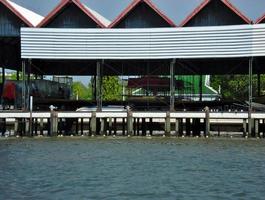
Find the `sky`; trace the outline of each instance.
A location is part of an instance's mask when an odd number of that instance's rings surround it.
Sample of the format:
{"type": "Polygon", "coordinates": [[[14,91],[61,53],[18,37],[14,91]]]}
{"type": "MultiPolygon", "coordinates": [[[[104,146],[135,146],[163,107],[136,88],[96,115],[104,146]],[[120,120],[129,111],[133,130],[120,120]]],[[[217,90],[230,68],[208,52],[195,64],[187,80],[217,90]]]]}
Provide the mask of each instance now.
{"type": "MultiPolygon", "coordinates": [[[[186,16],[192,12],[192,10],[196,8],[203,0],[152,0],[153,3],[165,14],[177,24],[180,24],[181,21],[185,19],[186,16]]],[[[91,8],[95,10],[108,19],[112,21],[119,15],[132,0],[81,0],[82,3],[84,3],[91,8]]],[[[265,13],[265,0],[230,0],[230,2],[244,14],[252,20],[254,21],[265,13]]],[[[32,10],[41,15],[46,16],[61,0],[11,0],[20,5],[28,8],[32,10]]]]}
{"type": "MultiPolygon", "coordinates": [[[[166,15],[177,25],[179,25],[199,4],[204,0],[152,0],[153,3],[166,15]]],[[[133,0],[81,0],[82,3],[93,9],[111,21],[113,21],[133,0]]],[[[265,0],[230,0],[230,2],[246,16],[253,21],[255,21],[265,13],[265,0]]],[[[45,17],[61,0],[11,0],[14,2],[35,12],[45,17]]],[[[87,77],[76,77],[73,79],[82,81],[84,84],[88,84],[90,79],[87,77]]]]}

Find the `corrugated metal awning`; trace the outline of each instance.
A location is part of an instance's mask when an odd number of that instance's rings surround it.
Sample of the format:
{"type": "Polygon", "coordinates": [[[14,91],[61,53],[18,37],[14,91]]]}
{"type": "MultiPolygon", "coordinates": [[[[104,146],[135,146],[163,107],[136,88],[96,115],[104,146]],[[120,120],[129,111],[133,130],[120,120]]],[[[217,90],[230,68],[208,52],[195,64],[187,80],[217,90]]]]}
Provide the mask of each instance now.
{"type": "Polygon", "coordinates": [[[161,59],[184,58],[232,58],[261,56],[265,56],[265,24],[258,24],[254,25],[246,25],[226,26],[204,27],[168,28],[134,29],[67,29],[33,28],[21,28],[21,52],[22,58],[29,59],[72,59],[79,60],[84,59],[88,60],[97,59],[161,59]]]}

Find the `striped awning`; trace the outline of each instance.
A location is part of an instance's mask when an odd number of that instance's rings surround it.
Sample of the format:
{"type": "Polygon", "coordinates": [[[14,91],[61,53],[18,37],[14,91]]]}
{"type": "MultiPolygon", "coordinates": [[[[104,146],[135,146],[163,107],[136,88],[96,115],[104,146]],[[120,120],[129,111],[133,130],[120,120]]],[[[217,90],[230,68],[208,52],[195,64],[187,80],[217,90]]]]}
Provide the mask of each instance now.
{"type": "Polygon", "coordinates": [[[265,56],[265,24],[257,24],[253,25],[219,26],[211,27],[196,27],[174,28],[159,28],[137,29],[81,29],[37,28],[21,28],[21,54],[23,59],[72,59],[79,60],[84,59],[88,60],[97,59],[161,59],[184,58],[233,58],[248,57],[265,56]]]}

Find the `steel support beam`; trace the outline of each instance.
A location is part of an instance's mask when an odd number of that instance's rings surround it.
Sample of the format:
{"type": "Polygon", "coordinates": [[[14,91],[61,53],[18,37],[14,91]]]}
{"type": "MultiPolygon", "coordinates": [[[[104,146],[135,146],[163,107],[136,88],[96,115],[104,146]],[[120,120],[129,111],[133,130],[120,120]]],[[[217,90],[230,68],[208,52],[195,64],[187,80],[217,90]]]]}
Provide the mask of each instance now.
{"type": "Polygon", "coordinates": [[[97,107],[97,111],[102,111],[102,68],[103,62],[99,61],[97,63],[97,71],[96,82],[97,88],[96,92],[97,96],[96,95],[97,107]]]}
{"type": "Polygon", "coordinates": [[[26,110],[26,76],[25,78],[26,74],[26,60],[22,60],[22,110],[26,110]]]}
{"type": "Polygon", "coordinates": [[[253,81],[252,77],[253,73],[253,57],[252,57],[250,58],[249,59],[249,100],[248,117],[248,136],[251,136],[252,134],[252,116],[251,118],[252,108],[253,92],[253,81]]]}
{"type": "Polygon", "coordinates": [[[260,78],[261,74],[259,72],[257,75],[257,91],[258,89],[257,94],[258,92],[257,96],[261,96],[261,82],[260,78]]]}
{"type": "Polygon", "coordinates": [[[200,74],[199,79],[199,101],[202,101],[203,85],[203,82],[202,78],[203,80],[202,74],[200,74]]]}
{"type": "Polygon", "coordinates": [[[175,65],[176,61],[177,60],[173,59],[170,64],[170,111],[175,111],[175,65]]]}

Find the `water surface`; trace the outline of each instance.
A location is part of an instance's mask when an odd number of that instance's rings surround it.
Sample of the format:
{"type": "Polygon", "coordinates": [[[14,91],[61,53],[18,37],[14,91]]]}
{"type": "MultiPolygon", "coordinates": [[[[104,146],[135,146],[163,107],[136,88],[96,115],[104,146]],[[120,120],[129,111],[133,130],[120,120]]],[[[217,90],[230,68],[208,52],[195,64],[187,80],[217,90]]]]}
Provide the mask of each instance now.
{"type": "Polygon", "coordinates": [[[261,140],[227,139],[168,139],[164,138],[156,139],[91,139],[63,138],[57,139],[48,138],[44,139],[11,139],[6,140],[0,139],[0,199],[264,199],[265,193],[265,141],[261,140]]]}

